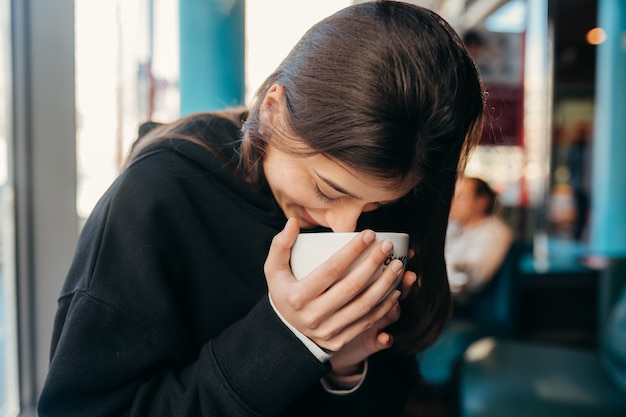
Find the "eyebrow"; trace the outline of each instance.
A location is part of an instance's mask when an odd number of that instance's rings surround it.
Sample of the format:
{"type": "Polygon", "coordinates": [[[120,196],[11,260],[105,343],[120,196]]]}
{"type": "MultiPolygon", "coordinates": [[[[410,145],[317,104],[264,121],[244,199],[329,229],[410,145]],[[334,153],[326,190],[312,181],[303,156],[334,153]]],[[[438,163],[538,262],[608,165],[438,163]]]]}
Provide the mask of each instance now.
{"type": "MultiPolygon", "coordinates": [[[[333,181],[314,171],[315,175],[321,180],[336,191],[357,200],[363,201],[363,198],[360,197],[346,190],[342,187],[333,181]]],[[[400,197],[399,199],[389,200],[390,201],[376,202],[381,206],[390,205],[400,201],[400,197]]]]}
{"type": "Polygon", "coordinates": [[[362,200],[362,198],[346,190],[342,187],[331,180],[323,176],[316,172],[316,174],[320,180],[321,180],[336,191],[357,200],[362,200]]]}

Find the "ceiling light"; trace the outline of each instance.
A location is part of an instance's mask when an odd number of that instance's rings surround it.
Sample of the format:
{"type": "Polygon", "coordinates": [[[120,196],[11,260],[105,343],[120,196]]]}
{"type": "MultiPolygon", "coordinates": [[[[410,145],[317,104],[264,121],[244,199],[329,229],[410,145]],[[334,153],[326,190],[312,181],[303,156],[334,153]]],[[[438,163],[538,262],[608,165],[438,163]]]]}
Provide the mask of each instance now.
{"type": "Polygon", "coordinates": [[[586,39],[589,44],[594,45],[598,45],[602,43],[606,40],[606,34],[602,28],[597,27],[588,31],[586,35],[586,39]]]}

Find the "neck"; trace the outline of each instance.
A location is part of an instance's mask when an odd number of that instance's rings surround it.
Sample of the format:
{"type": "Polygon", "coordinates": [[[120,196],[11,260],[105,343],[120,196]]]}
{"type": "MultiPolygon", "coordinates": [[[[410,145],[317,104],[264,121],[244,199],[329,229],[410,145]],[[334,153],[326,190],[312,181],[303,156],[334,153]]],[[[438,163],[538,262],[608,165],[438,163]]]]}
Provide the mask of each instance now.
{"type": "Polygon", "coordinates": [[[463,227],[466,228],[471,228],[477,225],[483,221],[486,217],[487,216],[482,216],[478,217],[474,217],[470,219],[469,219],[463,223],[463,227]]]}

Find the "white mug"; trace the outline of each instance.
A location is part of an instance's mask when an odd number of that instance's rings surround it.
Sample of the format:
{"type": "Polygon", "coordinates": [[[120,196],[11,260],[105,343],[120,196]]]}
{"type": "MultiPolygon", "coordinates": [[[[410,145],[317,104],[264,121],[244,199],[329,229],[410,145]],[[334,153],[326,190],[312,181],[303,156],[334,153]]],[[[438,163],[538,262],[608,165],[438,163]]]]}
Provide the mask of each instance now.
{"type": "MultiPolygon", "coordinates": [[[[360,233],[343,233],[321,232],[319,233],[300,233],[297,238],[291,250],[291,268],[294,275],[298,280],[305,278],[317,267],[323,263],[360,233]]],[[[405,233],[393,232],[377,232],[375,242],[349,267],[344,276],[357,264],[362,260],[377,243],[383,240],[390,240],[393,244],[393,250],[372,278],[368,284],[369,285],[377,279],[392,260],[399,259],[405,266],[408,258],[409,235],[405,233]]],[[[391,289],[385,294],[384,298],[398,285],[402,277],[401,273],[391,289]]]]}

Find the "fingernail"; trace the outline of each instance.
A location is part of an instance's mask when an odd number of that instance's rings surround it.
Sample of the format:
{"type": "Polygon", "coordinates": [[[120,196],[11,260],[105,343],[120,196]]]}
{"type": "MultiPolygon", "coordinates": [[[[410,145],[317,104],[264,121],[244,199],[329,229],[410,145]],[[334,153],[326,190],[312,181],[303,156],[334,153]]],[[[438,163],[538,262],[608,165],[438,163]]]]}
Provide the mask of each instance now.
{"type": "Polygon", "coordinates": [[[402,262],[398,260],[393,260],[390,266],[393,272],[397,274],[398,274],[402,271],[403,267],[404,266],[402,262]]]}
{"type": "Polygon", "coordinates": [[[382,252],[386,254],[389,254],[393,248],[393,244],[390,241],[386,240],[385,240],[382,245],[381,248],[382,252]]]}
{"type": "Polygon", "coordinates": [[[367,231],[363,236],[363,240],[368,244],[372,243],[375,239],[376,236],[374,232],[370,231],[367,231]]]}
{"type": "Polygon", "coordinates": [[[394,302],[398,300],[401,294],[402,293],[398,290],[394,290],[391,295],[390,298],[391,296],[392,301],[394,301],[394,302]]]}

